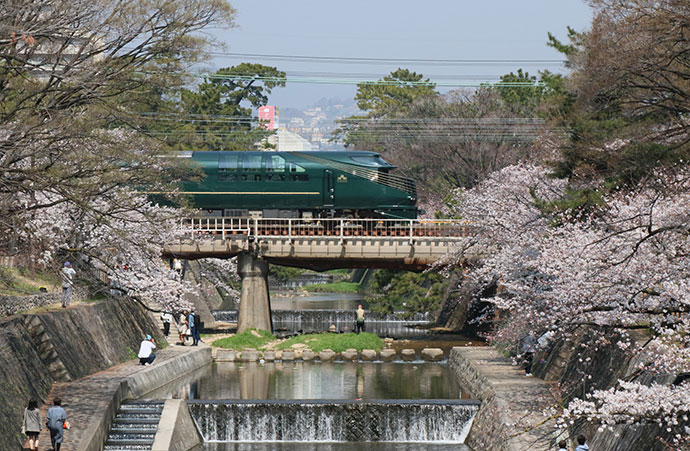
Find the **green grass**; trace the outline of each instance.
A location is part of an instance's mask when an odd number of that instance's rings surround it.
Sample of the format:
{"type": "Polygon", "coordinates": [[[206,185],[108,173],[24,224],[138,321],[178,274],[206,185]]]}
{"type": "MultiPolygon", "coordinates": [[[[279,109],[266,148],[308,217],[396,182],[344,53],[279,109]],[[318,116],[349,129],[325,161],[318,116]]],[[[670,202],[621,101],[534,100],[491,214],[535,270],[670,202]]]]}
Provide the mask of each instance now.
{"type": "Polygon", "coordinates": [[[349,274],[351,270],[346,268],[341,268],[343,269],[335,269],[326,271],[327,274],[338,275],[347,275],[349,274]]]}
{"type": "Polygon", "coordinates": [[[324,284],[316,284],[308,285],[303,287],[306,291],[313,292],[343,293],[357,293],[360,288],[360,284],[352,282],[341,281],[337,282],[324,284]]]}
{"type": "Polygon", "coordinates": [[[55,274],[49,272],[39,271],[32,271],[26,268],[18,267],[14,268],[0,267],[0,294],[7,295],[19,295],[34,294],[40,292],[40,287],[45,287],[49,290],[54,290],[59,284],[59,280],[55,274]]]}
{"type": "Polygon", "coordinates": [[[213,341],[212,346],[228,349],[241,350],[247,348],[260,349],[270,342],[276,340],[276,337],[269,332],[264,330],[249,329],[239,334],[229,337],[213,341]],[[258,337],[251,332],[255,331],[259,333],[260,337],[258,337]]]}
{"type": "Polygon", "coordinates": [[[305,344],[307,348],[315,352],[319,352],[325,349],[330,349],[336,352],[342,352],[348,349],[356,349],[360,351],[363,349],[373,349],[379,351],[384,348],[384,341],[375,334],[366,332],[359,334],[349,333],[343,334],[327,333],[302,335],[288,339],[276,347],[277,350],[282,350],[289,349],[295,344],[305,344]]]}

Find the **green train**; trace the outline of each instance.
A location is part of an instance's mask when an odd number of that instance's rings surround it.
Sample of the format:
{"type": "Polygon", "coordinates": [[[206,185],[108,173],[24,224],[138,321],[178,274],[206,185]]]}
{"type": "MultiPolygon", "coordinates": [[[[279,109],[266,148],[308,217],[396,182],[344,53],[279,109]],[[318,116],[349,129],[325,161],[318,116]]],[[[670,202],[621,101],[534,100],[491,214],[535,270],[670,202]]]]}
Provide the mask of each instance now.
{"type": "Polygon", "coordinates": [[[180,153],[178,157],[189,158],[192,166],[199,166],[205,175],[201,181],[182,181],[182,191],[186,193],[194,207],[204,210],[211,216],[280,218],[330,218],[335,217],[413,219],[418,215],[416,186],[413,180],[389,173],[394,167],[385,161],[378,153],[360,151],[299,152],[253,151],[200,151],[180,153]]]}

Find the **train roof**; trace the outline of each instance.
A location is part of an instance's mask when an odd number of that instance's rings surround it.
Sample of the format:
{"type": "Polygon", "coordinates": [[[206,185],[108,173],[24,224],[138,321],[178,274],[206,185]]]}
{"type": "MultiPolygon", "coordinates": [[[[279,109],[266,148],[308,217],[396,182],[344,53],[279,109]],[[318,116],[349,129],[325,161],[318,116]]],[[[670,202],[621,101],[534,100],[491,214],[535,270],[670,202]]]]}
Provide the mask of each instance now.
{"type": "Polygon", "coordinates": [[[177,153],[177,156],[183,158],[191,158],[197,161],[203,160],[208,161],[224,155],[244,155],[251,154],[255,155],[259,154],[264,155],[279,155],[289,161],[295,161],[299,160],[304,161],[304,159],[311,160],[310,157],[361,166],[383,168],[394,168],[394,166],[384,160],[379,153],[370,151],[306,151],[302,152],[268,151],[186,151],[177,153]]]}

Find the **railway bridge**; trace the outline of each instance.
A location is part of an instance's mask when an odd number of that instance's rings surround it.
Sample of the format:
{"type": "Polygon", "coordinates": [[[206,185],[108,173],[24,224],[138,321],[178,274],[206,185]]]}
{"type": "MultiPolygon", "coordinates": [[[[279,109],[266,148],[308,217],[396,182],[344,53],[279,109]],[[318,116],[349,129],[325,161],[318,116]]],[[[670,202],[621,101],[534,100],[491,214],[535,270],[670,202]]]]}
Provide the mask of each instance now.
{"type": "Polygon", "coordinates": [[[321,271],[339,268],[375,268],[423,270],[451,252],[469,248],[475,235],[473,227],[464,221],[452,220],[330,219],[269,219],[206,217],[188,219],[185,224],[189,232],[182,240],[165,245],[164,257],[189,259],[212,258],[230,258],[238,256],[238,272],[242,281],[242,287],[238,320],[238,332],[251,328],[272,330],[268,281],[268,264],[272,263],[321,271]]]}

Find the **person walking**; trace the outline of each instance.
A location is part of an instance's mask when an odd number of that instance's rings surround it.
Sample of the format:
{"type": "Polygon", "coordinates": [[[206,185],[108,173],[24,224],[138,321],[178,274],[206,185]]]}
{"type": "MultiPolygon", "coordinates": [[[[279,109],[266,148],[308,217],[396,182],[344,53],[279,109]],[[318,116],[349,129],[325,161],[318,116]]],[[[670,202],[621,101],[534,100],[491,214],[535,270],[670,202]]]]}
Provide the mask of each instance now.
{"type": "Polygon", "coordinates": [[[191,346],[198,346],[199,336],[198,327],[196,320],[196,316],[194,312],[194,308],[191,309],[188,316],[188,324],[190,329],[193,342],[191,346]]]}
{"type": "Polygon", "coordinates": [[[588,445],[586,443],[586,439],[584,435],[579,435],[577,439],[578,445],[575,449],[575,451],[588,451],[589,449],[588,445]]]}
{"type": "Polygon", "coordinates": [[[358,335],[361,331],[365,331],[365,312],[363,309],[362,305],[358,305],[358,308],[356,312],[356,332],[358,335]]]}
{"type": "Polygon", "coordinates": [[[153,352],[156,348],[156,346],[152,337],[153,336],[146,334],[145,339],[141,342],[140,349],[138,354],[140,365],[151,365],[154,361],[156,356],[154,352],[153,352]]]}
{"type": "Polygon", "coordinates": [[[61,399],[57,396],[53,402],[53,406],[49,410],[46,419],[46,425],[50,432],[52,451],[59,451],[64,438],[64,430],[69,428],[69,423],[67,422],[65,410],[61,406],[61,399]]]}
{"type": "Polygon", "coordinates": [[[76,271],[72,268],[71,264],[68,260],[61,269],[62,291],[62,308],[66,308],[69,307],[72,293],[73,285],[73,278],[76,274],[76,271]]]}
{"type": "Polygon", "coordinates": [[[180,341],[179,345],[184,347],[186,338],[187,326],[187,312],[183,310],[179,317],[179,321],[177,326],[179,339],[180,341]]]}
{"type": "Polygon", "coordinates": [[[567,444],[565,440],[562,440],[558,442],[559,451],[568,451],[567,448],[567,444]]]}
{"type": "Polygon", "coordinates": [[[172,319],[172,314],[168,311],[163,311],[161,314],[161,319],[163,323],[163,333],[166,339],[168,339],[170,331],[170,324],[173,318],[172,319]]]}
{"type": "Polygon", "coordinates": [[[521,346],[521,354],[526,376],[531,376],[531,370],[533,362],[533,359],[537,341],[533,331],[530,330],[526,336],[522,338],[520,346],[521,346]]]}
{"type": "Polygon", "coordinates": [[[24,417],[22,430],[24,434],[26,434],[29,440],[29,449],[33,451],[38,450],[39,444],[39,432],[40,434],[42,420],[40,410],[35,399],[30,399],[27,407],[24,411],[24,417]]]}

